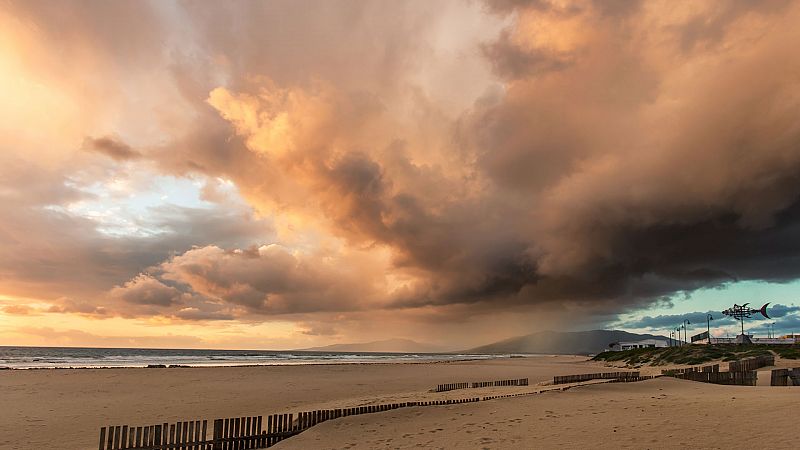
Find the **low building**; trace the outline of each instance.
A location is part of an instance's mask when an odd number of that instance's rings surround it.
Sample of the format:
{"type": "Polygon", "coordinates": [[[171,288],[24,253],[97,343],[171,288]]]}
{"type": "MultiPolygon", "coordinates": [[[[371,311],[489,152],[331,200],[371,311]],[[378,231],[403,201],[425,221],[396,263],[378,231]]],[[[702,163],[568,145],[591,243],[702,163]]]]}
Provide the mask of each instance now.
{"type": "MultiPolygon", "coordinates": [[[[800,334],[796,335],[787,335],[777,338],[771,338],[755,337],[752,335],[747,335],[750,344],[771,345],[791,345],[800,344],[800,334]]],[[[712,344],[739,344],[743,342],[740,334],[739,336],[726,338],[718,337],[712,337],[710,343],[712,344]]],[[[709,344],[708,340],[706,339],[693,343],[696,344],[709,344]]]]}
{"type": "Polygon", "coordinates": [[[667,347],[669,343],[665,340],[655,339],[646,339],[641,341],[629,342],[622,342],[614,343],[610,345],[610,351],[623,351],[635,349],[646,348],[667,347]]]}

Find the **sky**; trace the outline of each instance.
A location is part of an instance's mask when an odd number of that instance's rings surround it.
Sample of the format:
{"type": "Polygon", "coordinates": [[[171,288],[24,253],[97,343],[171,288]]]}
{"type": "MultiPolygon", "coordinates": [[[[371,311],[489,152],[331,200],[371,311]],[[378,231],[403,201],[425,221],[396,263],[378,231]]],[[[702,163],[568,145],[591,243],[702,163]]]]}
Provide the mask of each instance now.
{"type": "Polygon", "coordinates": [[[710,313],[712,334],[736,334],[736,324],[719,313],[734,303],[771,304],[772,320],[753,320],[746,325],[754,333],[800,333],[800,120],[800,57],[792,43],[800,41],[800,2],[783,0],[653,1],[468,0],[458,1],[197,1],[1,0],[0,15],[0,345],[37,345],[284,349],[404,337],[457,350],[535,331],[616,328],[665,335],[687,317],[691,333],[703,331],[710,313]]]}

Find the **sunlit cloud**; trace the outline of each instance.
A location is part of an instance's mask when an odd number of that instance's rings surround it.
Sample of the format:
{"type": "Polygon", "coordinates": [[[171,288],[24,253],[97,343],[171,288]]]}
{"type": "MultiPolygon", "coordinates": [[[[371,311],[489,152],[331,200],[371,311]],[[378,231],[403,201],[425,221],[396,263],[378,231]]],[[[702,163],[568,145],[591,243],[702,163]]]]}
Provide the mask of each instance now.
{"type": "Polygon", "coordinates": [[[373,3],[347,0],[306,5],[285,1],[259,3],[95,2],[79,9],[69,2],[10,1],[0,9],[0,320],[10,331],[3,337],[16,342],[101,345],[312,346],[324,341],[418,336],[434,341],[485,340],[530,332],[538,324],[578,327],[622,326],[645,329],[682,314],[714,309],[691,304],[714,296],[707,290],[756,282],[776,286],[799,278],[800,158],[797,83],[800,60],[788,42],[798,42],[800,9],[795,2],[595,2],[507,0],[373,3]],[[90,322],[98,328],[90,334],[75,332],[90,322]]]}

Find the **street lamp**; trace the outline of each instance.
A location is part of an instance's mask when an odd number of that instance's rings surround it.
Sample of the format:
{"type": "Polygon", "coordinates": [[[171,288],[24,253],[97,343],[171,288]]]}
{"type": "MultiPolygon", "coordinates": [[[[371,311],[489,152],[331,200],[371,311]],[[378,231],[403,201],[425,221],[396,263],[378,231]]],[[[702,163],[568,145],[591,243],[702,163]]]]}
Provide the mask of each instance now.
{"type": "Polygon", "coordinates": [[[678,326],[675,331],[677,336],[678,345],[681,346],[683,345],[683,341],[680,338],[680,331],[681,327],[679,326],[678,326]]]}
{"type": "Polygon", "coordinates": [[[692,323],[688,320],[684,320],[682,326],[682,327],[684,331],[684,341],[688,343],[688,340],[686,324],[687,325],[692,323]]]}
{"type": "Polygon", "coordinates": [[[707,314],[707,332],[708,344],[711,345],[710,325],[710,321],[713,320],[713,316],[711,314],[707,314]]]}

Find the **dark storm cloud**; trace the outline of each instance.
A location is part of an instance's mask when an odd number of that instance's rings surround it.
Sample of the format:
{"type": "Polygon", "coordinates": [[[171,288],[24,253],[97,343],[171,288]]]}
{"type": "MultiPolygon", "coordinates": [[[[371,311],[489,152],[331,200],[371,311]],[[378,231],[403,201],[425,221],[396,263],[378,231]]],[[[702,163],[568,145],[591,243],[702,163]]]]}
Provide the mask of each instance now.
{"type": "Polygon", "coordinates": [[[485,3],[489,9],[496,12],[505,13],[518,9],[545,10],[552,8],[552,3],[547,0],[485,0],[485,3]]]}
{"type": "Polygon", "coordinates": [[[106,155],[116,160],[121,161],[140,158],[142,156],[141,153],[133,149],[128,145],[121,141],[112,137],[106,136],[105,137],[95,138],[87,138],[84,142],[84,149],[91,151],[95,151],[106,155]]]}
{"type": "MultiPolygon", "coordinates": [[[[203,317],[217,304],[220,317],[400,308],[469,306],[463,316],[492,309],[536,306],[549,310],[572,309],[586,315],[646,306],[671,295],[740,280],[788,281],[800,277],[800,124],[800,101],[796,95],[800,58],[788,43],[800,40],[797,4],[774,2],[689,2],[681,3],[504,1],[488,2],[488,9],[509,19],[504,30],[473,49],[498,76],[466,110],[453,112],[437,105],[435,92],[468,76],[454,71],[422,90],[420,79],[439,56],[431,48],[440,34],[437,2],[318,2],[311,8],[299,2],[237,3],[182,3],[166,14],[154,5],[137,3],[66,11],[64,29],[79,35],[81,46],[56,45],[68,55],[92,47],[120,72],[166,68],[174,89],[186,103],[192,122],[144,149],[136,161],[182,177],[199,174],[230,179],[258,212],[296,221],[290,225],[312,230],[296,251],[287,246],[268,247],[268,252],[241,250],[270,241],[256,238],[258,222],[244,214],[161,208],[154,219],[167,234],[142,238],[109,238],[96,232],[94,223],[51,208],[7,209],[13,233],[0,229],[0,239],[16,243],[2,274],[30,280],[86,280],[67,256],[89,261],[88,284],[129,291],[128,303],[162,307],[174,316],[203,317]],[[140,290],[136,277],[143,272],[168,289],[140,290]],[[129,7],[134,20],[117,35],[111,31],[129,7]],[[54,227],[65,230],[64,243],[47,236],[54,227]],[[164,48],[166,42],[183,39],[194,45],[164,48]],[[172,13],[184,27],[164,27],[172,13]],[[370,258],[352,260],[353,254],[373,250],[370,258]]],[[[53,186],[32,184],[32,195],[57,198],[46,205],[59,205],[86,194],[58,182],[53,186]]],[[[27,14],[51,33],[67,33],[53,23],[61,8],[36,2],[27,14]]],[[[103,143],[98,149],[118,159],[131,159],[133,150],[116,140],[103,143]]]]}
{"type": "Polygon", "coordinates": [[[774,14],[779,13],[789,5],[790,0],[763,0],[759,1],[737,0],[724,0],[716,3],[708,14],[697,15],[678,27],[681,38],[681,46],[686,51],[691,51],[697,46],[718,44],[724,37],[728,27],[738,19],[748,14],[774,14]]]}
{"type": "Polygon", "coordinates": [[[560,54],[556,52],[540,50],[524,50],[511,42],[507,33],[503,33],[497,41],[485,47],[484,52],[488,58],[492,61],[495,72],[504,78],[511,79],[534,76],[538,74],[565,69],[571,62],[572,56],[568,54],[560,54]]]}
{"type": "MultiPolygon", "coordinates": [[[[470,143],[481,156],[478,167],[507,191],[506,201],[516,194],[529,200],[527,205],[516,201],[517,217],[532,217],[527,243],[537,274],[524,291],[533,302],[560,298],[614,300],[620,305],[648,302],[672,293],[744,279],[784,281],[798,277],[797,208],[800,186],[797,182],[800,129],[785,116],[800,107],[796,101],[779,101],[795,82],[780,69],[772,76],[755,76],[776,61],[764,54],[781,54],[782,65],[798,68],[799,59],[784,52],[779,40],[750,44],[739,42],[730,52],[750,55],[733,65],[722,59],[707,65],[707,75],[681,81],[680,88],[675,88],[676,73],[652,59],[656,54],[666,64],[691,64],[693,58],[638,40],[637,36],[675,33],[671,24],[659,30],[638,30],[633,19],[621,28],[603,19],[607,12],[596,6],[554,12],[540,5],[513,7],[518,14],[514,27],[504,33],[488,57],[508,68],[506,58],[521,64],[516,70],[498,71],[510,80],[502,100],[477,105],[472,118],[460,124],[478,138],[470,143]],[[543,73],[540,66],[526,66],[525,60],[555,51],[576,56],[568,64],[543,73]],[[536,35],[549,26],[564,27],[564,43],[536,45],[536,35]],[[673,111],[664,100],[673,97],[680,106],[673,111]],[[688,114],[684,120],[663,120],[682,112],[688,114]],[[757,119],[768,113],[776,123],[757,119]]],[[[730,30],[741,15],[774,22],[777,5],[752,2],[717,26],[722,40],[733,41],[741,37],[730,30]]],[[[644,8],[632,8],[626,14],[639,14],[644,21],[652,19],[644,8]]],[[[716,3],[696,16],[709,17],[719,14],[716,3]]],[[[759,36],[764,31],[756,27],[749,32],[759,36]]]]}

